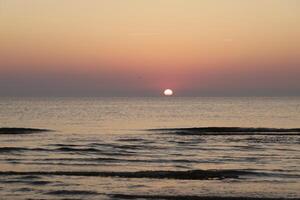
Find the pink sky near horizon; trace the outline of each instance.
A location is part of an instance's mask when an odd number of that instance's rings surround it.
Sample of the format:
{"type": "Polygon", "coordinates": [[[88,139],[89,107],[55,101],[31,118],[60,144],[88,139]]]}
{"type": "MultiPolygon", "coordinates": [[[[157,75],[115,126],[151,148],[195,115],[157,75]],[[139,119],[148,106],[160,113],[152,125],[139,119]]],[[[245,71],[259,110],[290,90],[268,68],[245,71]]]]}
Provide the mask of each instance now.
{"type": "Polygon", "coordinates": [[[139,96],[157,96],[166,88],[172,88],[178,96],[227,95],[279,95],[300,95],[300,15],[300,2],[296,0],[206,0],[202,1],[192,0],[101,0],[97,1],[69,0],[0,0],[0,96],[29,95],[51,95],[139,96]]]}

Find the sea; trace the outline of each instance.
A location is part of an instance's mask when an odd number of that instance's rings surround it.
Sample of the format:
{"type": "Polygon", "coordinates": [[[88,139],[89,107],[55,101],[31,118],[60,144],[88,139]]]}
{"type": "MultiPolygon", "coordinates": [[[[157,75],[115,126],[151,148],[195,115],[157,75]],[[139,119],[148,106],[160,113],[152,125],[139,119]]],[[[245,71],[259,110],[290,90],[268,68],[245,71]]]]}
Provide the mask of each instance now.
{"type": "Polygon", "coordinates": [[[57,98],[14,98],[2,97],[0,103],[0,199],[146,199],[214,199],[247,197],[252,198],[300,198],[300,129],[300,97],[164,97],[142,98],[126,97],[73,98],[69,97],[57,98]],[[21,128],[31,128],[36,131],[25,131],[21,128]]]}

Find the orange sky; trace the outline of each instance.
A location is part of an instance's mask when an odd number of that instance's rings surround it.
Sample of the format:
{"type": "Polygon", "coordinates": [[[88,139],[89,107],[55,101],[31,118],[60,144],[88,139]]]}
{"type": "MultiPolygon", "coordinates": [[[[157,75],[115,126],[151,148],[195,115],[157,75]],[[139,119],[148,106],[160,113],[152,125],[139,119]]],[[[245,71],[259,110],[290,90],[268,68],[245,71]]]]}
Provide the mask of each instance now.
{"type": "Polygon", "coordinates": [[[172,87],[178,95],[186,96],[217,95],[300,95],[300,24],[300,1],[296,0],[137,0],[25,0],[0,0],[0,95],[80,95],[113,96],[156,96],[166,87],[172,87]]]}

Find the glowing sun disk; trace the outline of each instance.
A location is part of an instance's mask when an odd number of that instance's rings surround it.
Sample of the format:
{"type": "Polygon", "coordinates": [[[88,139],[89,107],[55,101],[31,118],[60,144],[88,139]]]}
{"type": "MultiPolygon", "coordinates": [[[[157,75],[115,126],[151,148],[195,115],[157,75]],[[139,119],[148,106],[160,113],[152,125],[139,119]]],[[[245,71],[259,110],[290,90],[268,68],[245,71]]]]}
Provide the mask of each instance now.
{"type": "Polygon", "coordinates": [[[165,89],[164,91],[164,95],[167,96],[172,96],[173,95],[173,91],[170,89],[165,89]]]}

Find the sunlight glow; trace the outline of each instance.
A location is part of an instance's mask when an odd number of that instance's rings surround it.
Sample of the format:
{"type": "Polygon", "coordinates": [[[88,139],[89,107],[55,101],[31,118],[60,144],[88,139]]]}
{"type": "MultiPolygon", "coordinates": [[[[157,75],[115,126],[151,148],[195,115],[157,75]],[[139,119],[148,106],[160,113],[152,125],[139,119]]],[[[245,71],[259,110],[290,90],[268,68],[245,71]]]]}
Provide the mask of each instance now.
{"type": "Polygon", "coordinates": [[[173,95],[173,91],[171,89],[168,89],[164,90],[164,95],[167,96],[172,96],[173,95]]]}

